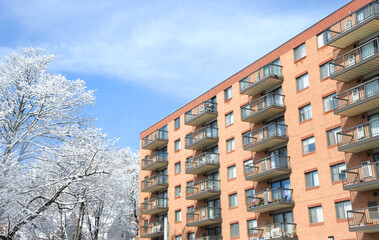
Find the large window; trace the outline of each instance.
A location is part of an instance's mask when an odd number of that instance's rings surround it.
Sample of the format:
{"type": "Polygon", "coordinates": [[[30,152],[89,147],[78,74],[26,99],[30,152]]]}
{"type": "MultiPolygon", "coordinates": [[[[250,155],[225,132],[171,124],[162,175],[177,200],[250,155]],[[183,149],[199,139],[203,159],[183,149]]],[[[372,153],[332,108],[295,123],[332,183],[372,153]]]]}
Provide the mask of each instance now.
{"type": "Polygon", "coordinates": [[[325,79],[331,75],[334,71],[334,65],[330,63],[332,62],[328,62],[320,66],[320,74],[321,80],[325,79]]]}
{"type": "Polygon", "coordinates": [[[175,210],[175,222],[180,222],[181,220],[181,210],[177,210],[176,212],[175,210]]]}
{"type": "Polygon", "coordinates": [[[179,151],[181,146],[180,145],[180,139],[179,139],[177,140],[176,140],[174,144],[175,144],[175,151],[179,151]]]}
{"type": "Polygon", "coordinates": [[[319,206],[310,208],[309,209],[310,223],[320,223],[324,221],[323,217],[322,206],[319,206]]]}
{"type": "Polygon", "coordinates": [[[312,113],[311,104],[307,104],[309,105],[304,106],[300,108],[299,107],[299,112],[300,122],[303,122],[304,121],[312,118],[312,113]]]}
{"type": "Polygon", "coordinates": [[[323,32],[317,35],[317,44],[318,48],[320,48],[324,46],[325,44],[325,32],[323,32]]]}
{"type": "Polygon", "coordinates": [[[175,196],[176,198],[181,197],[181,185],[177,186],[175,188],[175,196]]]}
{"type": "Polygon", "coordinates": [[[339,181],[343,179],[346,179],[346,174],[343,172],[341,171],[346,170],[346,166],[345,163],[341,163],[336,165],[331,166],[331,172],[332,182],[334,182],[339,181]]]}
{"type": "Polygon", "coordinates": [[[231,151],[235,150],[235,139],[233,138],[226,141],[227,152],[231,152],[231,151]]]}
{"type": "Polygon", "coordinates": [[[175,128],[176,129],[180,127],[180,117],[179,117],[177,118],[176,118],[174,122],[175,128]]]}
{"type": "Polygon", "coordinates": [[[297,78],[296,77],[297,91],[299,91],[308,87],[309,87],[309,82],[308,73],[307,73],[303,75],[297,78]]]}
{"type": "Polygon", "coordinates": [[[236,165],[234,165],[229,167],[228,168],[228,178],[229,180],[232,179],[236,178],[236,165]]]}
{"type": "Polygon", "coordinates": [[[257,228],[257,220],[253,219],[254,220],[248,220],[247,222],[248,232],[249,236],[251,234],[257,234],[258,232],[258,230],[253,231],[250,229],[257,228]]]}
{"type": "Polygon", "coordinates": [[[310,188],[314,187],[319,186],[319,181],[318,172],[317,170],[315,171],[309,172],[305,174],[306,186],[306,188],[310,188]]]}
{"type": "Polygon", "coordinates": [[[225,90],[224,91],[224,97],[225,101],[226,101],[232,98],[232,87],[230,87],[225,90]]]}
{"type": "Polygon", "coordinates": [[[235,193],[230,195],[229,196],[229,207],[237,207],[238,205],[238,198],[237,193],[235,193]]]}
{"type": "Polygon", "coordinates": [[[324,112],[328,112],[338,107],[338,101],[339,100],[335,99],[336,95],[336,93],[334,93],[332,94],[327,96],[323,98],[323,102],[324,112]]]}
{"type": "Polygon", "coordinates": [[[294,49],[294,57],[295,61],[296,61],[306,56],[306,46],[304,42],[303,44],[294,49]]]}
{"type": "Polygon", "coordinates": [[[310,137],[306,139],[302,140],[302,146],[303,154],[307,154],[315,151],[316,150],[315,147],[315,139],[313,135],[312,137],[310,137]]]}
{"type": "Polygon", "coordinates": [[[187,240],[195,240],[195,233],[188,233],[187,236],[187,240]]]}
{"type": "Polygon", "coordinates": [[[175,174],[179,174],[181,171],[181,162],[177,162],[179,163],[175,163],[175,174]]]}
{"type": "Polygon", "coordinates": [[[239,237],[240,236],[239,229],[239,223],[233,223],[235,224],[230,224],[230,228],[231,238],[235,237],[239,237]]]}
{"type": "Polygon", "coordinates": [[[340,135],[336,134],[339,133],[341,130],[341,128],[339,127],[332,129],[326,132],[327,138],[328,146],[331,146],[336,144],[342,140],[340,135]]]}
{"type": "Polygon", "coordinates": [[[337,215],[337,219],[344,219],[348,218],[348,216],[347,211],[352,210],[351,203],[349,199],[348,201],[344,201],[335,203],[336,211],[337,215]]]}
{"type": "Polygon", "coordinates": [[[234,115],[232,111],[231,113],[230,113],[226,115],[225,116],[225,125],[228,126],[234,123],[234,115]]]}

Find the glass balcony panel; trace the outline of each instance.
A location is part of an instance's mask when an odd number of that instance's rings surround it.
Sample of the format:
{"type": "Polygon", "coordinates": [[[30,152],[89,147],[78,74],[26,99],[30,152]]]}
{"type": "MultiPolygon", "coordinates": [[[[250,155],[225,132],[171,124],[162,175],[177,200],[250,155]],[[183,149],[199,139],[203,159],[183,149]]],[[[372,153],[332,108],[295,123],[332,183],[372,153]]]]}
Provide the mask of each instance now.
{"type": "Polygon", "coordinates": [[[220,195],[220,180],[208,179],[202,181],[194,183],[193,186],[187,186],[186,191],[186,198],[192,200],[199,200],[208,198],[213,196],[217,196],[220,195]]]}
{"type": "Polygon", "coordinates": [[[260,226],[253,228],[248,228],[248,236],[253,238],[262,239],[274,239],[281,240],[298,239],[296,232],[296,224],[294,223],[273,223],[275,224],[263,225],[265,226],[260,226]]]}
{"type": "Polygon", "coordinates": [[[141,145],[143,149],[153,150],[157,148],[161,147],[167,144],[168,140],[168,132],[164,130],[157,130],[142,139],[142,141],[141,145]]]}
{"type": "Polygon", "coordinates": [[[189,174],[196,174],[194,175],[202,174],[206,172],[211,170],[216,169],[219,167],[219,154],[215,153],[203,153],[203,154],[190,158],[186,160],[186,173],[189,174]]]}
{"type": "Polygon", "coordinates": [[[154,215],[160,213],[167,212],[168,208],[168,199],[166,198],[156,198],[145,201],[142,203],[141,204],[141,210],[142,214],[154,215]]]}
{"type": "Polygon", "coordinates": [[[141,226],[140,230],[141,232],[140,234],[141,238],[153,238],[160,237],[164,235],[164,223],[162,222],[153,222],[153,223],[146,225],[141,226]]]}
{"type": "Polygon", "coordinates": [[[373,207],[363,208],[359,209],[355,209],[348,211],[347,212],[349,228],[350,233],[351,232],[363,232],[368,233],[379,232],[379,206],[375,206],[373,207]]]}
{"type": "Polygon", "coordinates": [[[218,223],[222,222],[221,221],[221,208],[208,207],[204,207],[199,209],[198,209],[191,213],[187,213],[186,218],[187,226],[193,226],[202,227],[218,223]]]}
{"type": "Polygon", "coordinates": [[[198,150],[215,143],[218,141],[218,128],[209,127],[205,127],[201,128],[193,133],[186,137],[186,141],[185,148],[188,149],[198,150]]]}
{"type": "Polygon", "coordinates": [[[289,162],[290,156],[273,155],[253,162],[253,163],[245,166],[245,179],[253,181],[262,181],[266,180],[291,173],[291,170],[289,166],[289,162]]]}
{"type": "Polygon", "coordinates": [[[274,116],[280,113],[285,111],[284,99],[284,95],[280,94],[273,93],[269,93],[262,97],[245,105],[241,107],[241,117],[242,121],[248,122],[255,123],[259,122],[274,116]]]}
{"type": "Polygon", "coordinates": [[[256,130],[250,133],[250,132],[246,133],[242,135],[243,140],[244,150],[247,150],[255,152],[261,151],[268,148],[272,147],[278,144],[283,143],[288,141],[288,137],[286,131],[287,125],[274,123],[275,124],[270,124],[262,128],[256,130]]]}
{"type": "Polygon", "coordinates": [[[153,171],[157,169],[161,168],[168,165],[168,153],[165,151],[159,151],[154,153],[141,160],[141,166],[143,170],[148,170],[153,171]]]}
{"type": "Polygon", "coordinates": [[[205,101],[200,104],[186,113],[185,114],[185,123],[186,125],[197,126],[209,121],[217,117],[217,103],[216,103],[212,101],[205,101]]]}
{"type": "Polygon", "coordinates": [[[144,180],[142,180],[141,185],[141,191],[144,192],[155,192],[160,190],[165,189],[168,187],[168,182],[167,184],[168,177],[167,175],[157,174],[158,175],[154,175],[144,180]]]}
{"type": "Polygon", "coordinates": [[[272,211],[286,208],[290,208],[294,206],[294,203],[292,199],[292,189],[282,188],[276,188],[274,189],[267,189],[264,191],[256,194],[252,196],[247,196],[246,198],[247,210],[250,212],[256,212],[260,213],[272,211]]]}

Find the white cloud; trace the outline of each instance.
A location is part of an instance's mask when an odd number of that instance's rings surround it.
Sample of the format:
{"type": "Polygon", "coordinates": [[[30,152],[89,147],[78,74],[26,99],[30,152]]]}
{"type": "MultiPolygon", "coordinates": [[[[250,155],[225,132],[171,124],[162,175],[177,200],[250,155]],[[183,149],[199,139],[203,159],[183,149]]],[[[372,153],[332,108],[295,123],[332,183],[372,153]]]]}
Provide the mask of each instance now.
{"type": "Polygon", "coordinates": [[[318,19],[306,12],[297,14],[265,10],[262,2],[256,3],[239,1],[238,5],[231,2],[227,3],[196,1],[191,3],[163,1],[89,1],[78,4],[78,1],[55,1],[48,4],[44,1],[27,1],[24,9],[14,5],[10,6],[12,12],[19,20],[26,30],[25,36],[31,45],[45,48],[49,52],[58,55],[53,69],[60,71],[101,74],[124,81],[140,84],[161,91],[190,99],[210,88],[287,40],[318,19]]]}

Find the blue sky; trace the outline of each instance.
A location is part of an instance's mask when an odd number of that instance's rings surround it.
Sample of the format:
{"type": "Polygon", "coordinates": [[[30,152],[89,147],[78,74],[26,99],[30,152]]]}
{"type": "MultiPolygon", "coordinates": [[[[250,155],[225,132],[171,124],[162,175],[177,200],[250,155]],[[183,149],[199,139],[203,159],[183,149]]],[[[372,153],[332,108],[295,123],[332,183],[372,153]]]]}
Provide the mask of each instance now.
{"type": "Polygon", "coordinates": [[[97,125],[112,138],[121,138],[118,145],[138,149],[139,145],[139,133],[162,118],[262,56],[338,8],[345,4],[349,0],[301,0],[285,0],[281,1],[265,0],[206,1],[202,0],[185,1],[147,0],[134,1],[124,0],[88,1],[66,0],[34,0],[0,1],[0,56],[6,55],[11,51],[17,51],[24,47],[35,47],[44,48],[47,53],[55,54],[57,58],[51,67],[51,71],[62,73],[69,79],[84,79],[90,89],[96,89],[96,105],[89,109],[98,120],[97,125]]]}

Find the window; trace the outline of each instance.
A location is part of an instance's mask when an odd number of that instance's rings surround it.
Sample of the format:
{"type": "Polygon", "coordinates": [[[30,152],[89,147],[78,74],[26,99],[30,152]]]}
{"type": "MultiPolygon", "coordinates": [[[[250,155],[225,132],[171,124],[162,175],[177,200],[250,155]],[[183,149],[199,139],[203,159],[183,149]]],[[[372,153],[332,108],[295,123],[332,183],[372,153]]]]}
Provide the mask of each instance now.
{"type": "Polygon", "coordinates": [[[179,139],[175,141],[175,151],[179,151],[180,149],[180,139],[179,139]]]}
{"type": "Polygon", "coordinates": [[[312,118],[312,113],[311,104],[307,104],[309,105],[304,106],[300,108],[299,107],[299,112],[300,122],[303,122],[304,121],[312,118]]]}
{"type": "Polygon", "coordinates": [[[306,188],[310,188],[314,187],[319,186],[319,184],[318,171],[316,170],[317,171],[313,171],[305,174],[306,184],[306,188]]]}
{"type": "Polygon", "coordinates": [[[331,64],[331,60],[330,62],[328,62],[320,66],[320,74],[321,80],[324,79],[325,79],[331,75],[333,72],[334,74],[334,66],[335,65],[331,64]]]}
{"type": "Polygon", "coordinates": [[[296,77],[297,91],[299,91],[308,87],[309,87],[309,82],[308,73],[307,73],[303,75],[297,78],[296,77]]]}
{"type": "Polygon", "coordinates": [[[180,126],[180,117],[176,118],[174,121],[175,129],[178,129],[180,126]]]}
{"type": "Polygon", "coordinates": [[[226,141],[228,142],[226,142],[227,148],[227,152],[231,152],[231,151],[235,150],[235,139],[233,138],[226,141]]]}
{"type": "Polygon", "coordinates": [[[181,210],[177,210],[176,212],[175,210],[175,222],[180,222],[181,220],[181,210]]]}
{"type": "Polygon", "coordinates": [[[187,186],[186,190],[187,194],[189,193],[193,193],[194,190],[193,185],[194,187],[194,182],[193,181],[189,181],[188,183],[187,181],[187,186]]]}
{"type": "Polygon", "coordinates": [[[310,223],[320,223],[324,221],[323,217],[322,206],[319,206],[310,208],[309,209],[310,223]]]}
{"type": "Polygon", "coordinates": [[[181,171],[181,162],[179,162],[175,164],[175,174],[179,174],[181,171]]]}
{"type": "Polygon", "coordinates": [[[331,172],[332,182],[334,182],[339,181],[343,179],[346,179],[346,173],[345,173],[341,171],[346,170],[346,166],[345,163],[341,163],[333,166],[331,166],[331,172]]]}
{"type": "Polygon", "coordinates": [[[227,88],[225,91],[224,89],[224,93],[225,101],[226,101],[232,98],[232,87],[227,88]]]}
{"type": "Polygon", "coordinates": [[[182,236],[180,234],[179,236],[175,236],[175,240],[182,240],[182,236]]]}
{"type": "Polygon", "coordinates": [[[255,234],[259,233],[258,232],[258,230],[252,230],[253,228],[257,228],[257,220],[253,219],[254,220],[248,220],[247,223],[248,231],[248,235],[255,234]]]}
{"type": "Polygon", "coordinates": [[[332,129],[326,132],[327,138],[328,146],[331,146],[337,144],[337,143],[342,141],[341,136],[342,135],[337,135],[341,130],[341,128],[339,127],[332,129]]]}
{"type": "Polygon", "coordinates": [[[187,240],[195,240],[195,233],[188,233],[187,236],[187,240]]]}
{"type": "Polygon", "coordinates": [[[226,126],[228,126],[234,123],[234,116],[232,111],[231,113],[230,113],[226,115],[225,116],[225,122],[226,126]]]}
{"type": "Polygon", "coordinates": [[[239,235],[239,223],[233,223],[235,224],[230,224],[230,229],[232,239],[234,237],[239,237],[240,233],[239,235]]]}
{"type": "Polygon", "coordinates": [[[315,138],[313,137],[312,137],[302,140],[302,144],[303,154],[307,154],[315,151],[316,150],[315,147],[315,138]]]}
{"type": "Polygon", "coordinates": [[[347,211],[352,210],[351,204],[350,200],[346,201],[340,202],[335,203],[336,211],[337,215],[337,219],[346,219],[348,216],[347,211]]]}
{"type": "Polygon", "coordinates": [[[325,32],[323,32],[317,35],[317,44],[318,48],[320,48],[325,45],[325,32]]]}
{"type": "Polygon", "coordinates": [[[234,165],[229,167],[228,168],[228,178],[229,180],[232,179],[236,178],[236,165],[234,165]]]}
{"type": "Polygon", "coordinates": [[[248,197],[255,195],[255,190],[256,189],[253,188],[245,190],[245,196],[248,197]]]}
{"type": "Polygon", "coordinates": [[[177,186],[175,188],[175,196],[176,198],[181,197],[181,185],[177,186]]]}
{"type": "Polygon", "coordinates": [[[295,61],[296,61],[306,56],[306,46],[304,42],[303,44],[294,49],[294,55],[295,61]]]}
{"type": "Polygon", "coordinates": [[[338,106],[338,100],[334,97],[336,97],[336,93],[334,93],[330,95],[323,98],[323,102],[324,112],[328,112],[332,110],[337,108],[338,106]]]}
{"type": "Polygon", "coordinates": [[[238,198],[237,193],[235,193],[230,195],[229,196],[229,207],[237,207],[238,205],[238,198]]]}

